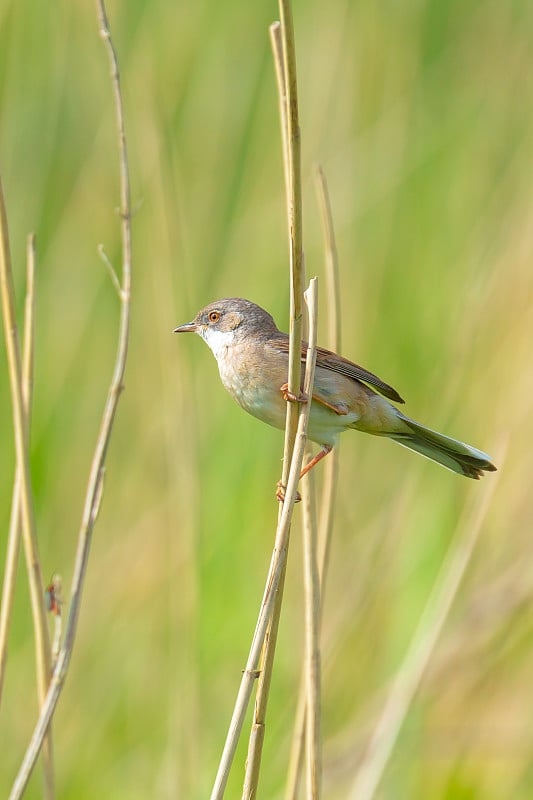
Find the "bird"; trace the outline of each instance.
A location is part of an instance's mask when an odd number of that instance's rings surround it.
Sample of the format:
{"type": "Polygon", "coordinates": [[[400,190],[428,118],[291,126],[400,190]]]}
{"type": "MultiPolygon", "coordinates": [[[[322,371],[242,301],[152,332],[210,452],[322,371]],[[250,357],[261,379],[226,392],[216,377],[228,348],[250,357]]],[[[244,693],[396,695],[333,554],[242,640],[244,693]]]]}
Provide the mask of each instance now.
{"type": "MultiPolygon", "coordinates": [[[[321,449],[301,471],[301,478],[337,445],[340,434],[349,429],[387,438],[465,477],[476,479],[496,469],[487,453],[420,424],[402,413],[393,403],[404,404],[404,400],[393,387],[371,372],[332,351],[318,347],[307,434],[321,449]]],[[[281,429],[285,427],[287,401],[309,402],[303,395],[293,396],[288,390],[289,336],[278,329],[273,318],[266,310],[246,299],[236,297],[218,300],[201,309],[192,321],[174,328],[174,333],[195,332],[205,341],[216,358],[222,383],[233,398],[245,411],[267,424],[281,429]]],[[[305,362],[308,344],[302,340],[301,359],[305,362]]]]}

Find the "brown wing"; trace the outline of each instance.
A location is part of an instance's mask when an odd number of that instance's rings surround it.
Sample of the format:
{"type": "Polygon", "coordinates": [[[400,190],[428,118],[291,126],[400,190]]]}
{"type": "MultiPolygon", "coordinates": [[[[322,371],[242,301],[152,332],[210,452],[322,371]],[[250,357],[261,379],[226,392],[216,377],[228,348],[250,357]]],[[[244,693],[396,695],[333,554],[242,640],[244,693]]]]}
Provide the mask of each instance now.
{"type": "MultiPolygon", "coordinates": [[[[396,390],[382,380],[377,376],[358,365],[332,352],[322,348],[317,348],[317,365],[371,385],[380,393],[387,398],[401,404],[405,402],[396,390]]],[[[302,345],[302,361],[306,359],[307,345],[305,341],[302,345]]]]}
{"type": "MultiPolygon", "coordinates": [[[[398,403],[403,403],[405,402],[394,388],[383,381],[377,376],[354,363],[338,355],[331,351],[318,347],[317,350],[317,366],[342,374],[359,381],[369,384],[373,387],[381,394],[387,398],[398,403]]],[[[288,338],[283,335],[270,340],[270,344],[283,352],[288,353],[289,345],[288,338]]],[[[302,341],[302,362],[306,360],[307,346],[307,342],[302,341]]]]}

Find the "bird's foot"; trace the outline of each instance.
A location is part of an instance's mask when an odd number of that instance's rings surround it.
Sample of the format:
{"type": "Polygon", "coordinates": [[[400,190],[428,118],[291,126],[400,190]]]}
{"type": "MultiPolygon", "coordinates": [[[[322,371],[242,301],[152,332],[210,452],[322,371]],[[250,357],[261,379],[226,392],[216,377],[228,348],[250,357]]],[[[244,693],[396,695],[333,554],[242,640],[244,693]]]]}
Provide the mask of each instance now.
{"type": "Polygon", "coordinates": [[[280,387],[280,391],[284,400],[287,402],[306,403],[308,402],[308,397],[303,393],[296,395],[289,391],[288,384],[287,382],[280,387]]]}
{"type": "MultiPolygon", "coordinates": [[[[276,497],[279,502],[284,502],[285,498],[285,494],[286,488],[280,480],[277,484],[276,489],[276,497]]],[[[296,492],[295,503],[301,502],[301,496],[299,492],[296,492]]]]}

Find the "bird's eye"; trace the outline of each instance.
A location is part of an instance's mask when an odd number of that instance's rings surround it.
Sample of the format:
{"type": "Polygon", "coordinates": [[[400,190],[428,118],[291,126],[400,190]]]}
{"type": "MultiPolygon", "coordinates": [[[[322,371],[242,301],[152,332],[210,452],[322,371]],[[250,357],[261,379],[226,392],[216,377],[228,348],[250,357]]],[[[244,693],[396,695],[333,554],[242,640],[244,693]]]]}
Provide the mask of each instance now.
{"type": "Polygon", "coordinates": [[[216,311],[211,311],[208,315],[209,322],[214,323],[216,323],[220,318],[220,312],[216,311]]]}

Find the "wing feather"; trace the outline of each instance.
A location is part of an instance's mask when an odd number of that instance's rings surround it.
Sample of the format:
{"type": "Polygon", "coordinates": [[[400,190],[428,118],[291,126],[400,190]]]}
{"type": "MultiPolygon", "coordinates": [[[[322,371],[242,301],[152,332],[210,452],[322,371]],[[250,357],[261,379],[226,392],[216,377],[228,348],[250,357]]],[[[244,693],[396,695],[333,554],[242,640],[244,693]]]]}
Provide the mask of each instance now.
{"type": "MultiPolygon", "coordinates": [[[[358,365],[329,350],[319,347],[317,350],[317,366],[345,375],[355,380],[361,381],[372,386],[381,394],[392,401],[403,404],[405,402],[396,390],[377,376],[358,365]]],[[[284,336],[270,340],[270,344],[281,352],[288,353],[289,345],[288,337],[284,336]]],[[[306,360],[307,346],[307,341],[302,342],[302,362],[306,360]]]]}

